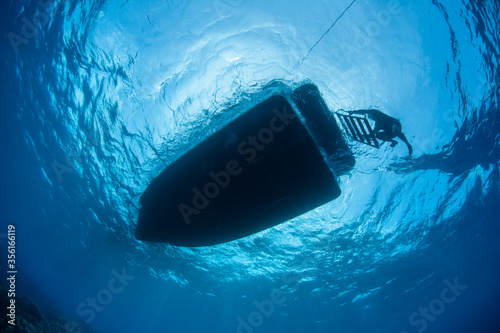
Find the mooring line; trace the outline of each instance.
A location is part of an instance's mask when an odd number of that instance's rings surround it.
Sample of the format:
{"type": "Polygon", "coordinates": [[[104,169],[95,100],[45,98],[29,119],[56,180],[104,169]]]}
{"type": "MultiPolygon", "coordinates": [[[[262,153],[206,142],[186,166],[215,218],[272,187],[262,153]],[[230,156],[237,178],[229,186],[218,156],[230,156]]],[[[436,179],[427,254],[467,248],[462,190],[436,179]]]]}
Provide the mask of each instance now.
{"type": "Polygon", "coordinates": [[[308,51],[306,55],[294,66],[294,69],[298,68],[303,62],[304,61],[308,58],[310,53],[330,31],[334,26],[350,8],[356,1],[357,0],[353,0],[337,18],[326,31],[316,42],[308,51]]]}

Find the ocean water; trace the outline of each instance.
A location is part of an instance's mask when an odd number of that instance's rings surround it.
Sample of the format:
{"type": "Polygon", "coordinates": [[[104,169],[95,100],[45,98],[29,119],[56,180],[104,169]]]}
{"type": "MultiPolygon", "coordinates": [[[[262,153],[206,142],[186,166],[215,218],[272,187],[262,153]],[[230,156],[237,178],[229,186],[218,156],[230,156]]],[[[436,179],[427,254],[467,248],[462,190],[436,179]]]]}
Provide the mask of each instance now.
{"type": "Polygon", "coordinates": [[[499,113],[500,5],[497,0],[481,1],[295,1],[232,0],[198,1],[157,0],[43,1],[3,1],[0,9],[2,31],[0,152],[2,281],[7,276],[7,225],[16,225],[17,294],[28,296],[43,307],[55,307],[87,322],[101,332],[258,332],[395,332],[500,332],[500,202],[499,185],[500,128],[499,113]],[[352,171],[338,179],[343,194],[337,200],[269,230],[234,242],[202,248],[186,248],[136,241],[134,235],[141,195],[151,180],[169,163],[220,127],[232,105],[249,103],[268,83],[276,80],[287,86],[314,81],[331,110],[377,108],[399,119],[415,153],[410,158],[403,143],[376,149],[349,141],[358,162],[352,171]]]}

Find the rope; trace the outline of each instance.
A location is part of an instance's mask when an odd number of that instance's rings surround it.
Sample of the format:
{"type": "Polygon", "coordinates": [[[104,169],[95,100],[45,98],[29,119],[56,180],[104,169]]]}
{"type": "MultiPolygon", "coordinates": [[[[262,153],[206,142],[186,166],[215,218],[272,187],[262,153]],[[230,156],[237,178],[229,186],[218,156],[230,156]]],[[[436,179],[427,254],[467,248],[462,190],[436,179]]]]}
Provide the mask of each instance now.
{"type": "Polygon", "coordinates": [[[310,53],[330,31],[335,25],[350,8],[356,1],[357,0],[353,0],[337,18],[326,31],[316,42],[308,51],[306,55],[294,66],[294,69],[296,69],[308,58],[310,53]]]}

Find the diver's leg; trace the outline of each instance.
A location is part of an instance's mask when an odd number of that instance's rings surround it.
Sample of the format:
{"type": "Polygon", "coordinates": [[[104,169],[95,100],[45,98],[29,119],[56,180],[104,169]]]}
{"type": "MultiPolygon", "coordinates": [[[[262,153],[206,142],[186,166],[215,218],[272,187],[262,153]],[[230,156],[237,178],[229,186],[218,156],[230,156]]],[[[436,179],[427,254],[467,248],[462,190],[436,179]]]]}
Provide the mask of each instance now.
{"type": "Polygon", "coordinates": [[[385,132],[387,131],[382,131],[377,133],[376,132],[376,137],[380,140],[384,141],[391,142],[391,147],[393,147],[397,145],[398,143],[397,141],[393,139],[395,137],[385,132]]]}

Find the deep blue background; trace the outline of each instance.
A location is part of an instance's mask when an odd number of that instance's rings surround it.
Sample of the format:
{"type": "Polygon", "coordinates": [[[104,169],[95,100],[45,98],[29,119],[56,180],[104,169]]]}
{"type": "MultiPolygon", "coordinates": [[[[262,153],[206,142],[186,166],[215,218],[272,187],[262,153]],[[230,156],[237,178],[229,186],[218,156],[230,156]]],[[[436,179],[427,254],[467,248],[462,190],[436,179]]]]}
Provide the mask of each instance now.
{"type": "MultiPolygon", "coordinates": [[[[7,232],[7,224],[16,224],[19,295],[27,295],[43,306],[54,306],[81,319],[90,319],[76,308],[105,289],[116,271],[135,277],[89,323],[104,332],[236,332],[239,317],[247,320],[258,304],[271,298],[272,290],[281,290],[286,298],[254,332],[416,332],[424,326],[410,324],[411,315],[440,297],[447,279],[467,286],[466,290],[426,327],[425,332],[497,332],[500,293],[499,158],[499,6],[495,1],[401,2],[357,1],[305,59],[307,52],[351,2],[219,1],[149,1],[67,2],[49,11],[47,24],[36,24],[37,33],[15,52],[7,33],[22,35],[23,24],[43,9],[36,1],[2,3],[0,21],[2,26],[0,84],[2,91],[0,133],[1,235],[7,232]],[[358,160],[354,171],[338,180],[343,193],[338,200],[263,233],[221,246],[190,249],[138,242],[133,237],[141,193],[164,166],[225,123],[228,108],[239,103],[243,110],[267,83],[276,79],[291,86],[310,81],[317,84],[331,110],[376,107],[398,118],[416,153],[408,159],[405,145],[377,150],[350,142],[358,160]],[[69,170],[58,177],[54,162],[69,170]]],[[[0,237],[2,258],[6,255],[6,240],[0,237]]]]}

